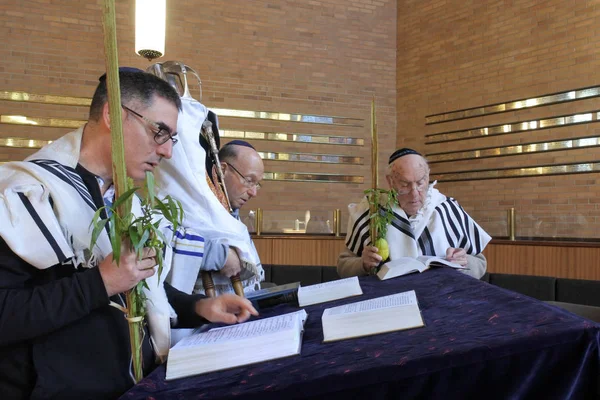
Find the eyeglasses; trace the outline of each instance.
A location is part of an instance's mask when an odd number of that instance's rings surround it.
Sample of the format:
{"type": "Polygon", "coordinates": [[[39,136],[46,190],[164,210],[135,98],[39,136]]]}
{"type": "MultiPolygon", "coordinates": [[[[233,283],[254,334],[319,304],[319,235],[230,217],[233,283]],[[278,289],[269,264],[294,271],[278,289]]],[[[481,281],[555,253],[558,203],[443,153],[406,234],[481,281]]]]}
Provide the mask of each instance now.
{"type": "Polygon", "coordinates": [[[418,181],[409,183],[405,182],[403,184],[396,186],[396,192],[400,195],[406,195],[412,192],[413,189],[418,192],[422,192],[427,189],[428,185],[428,179],[425,177],[418,181]]]}
{"type": "Polygon", "coordinates": [[[161,145],[167,142],[169,139],[172,140],[174,146],[178,141],[178,139],[174,137],[178,133],[171,133],[169,128],[160,123],[154,122],[137,112],[123,105],[122,106],[125,110],[133,114],[141,119],[149,125],[154,134],[154,140],[157,144],[161,145]]]}
{"type": "Polygon", "coordinates": [[[228,166],[232,168],[242,179],[245,186],[250,189],[255,188],[257,189],[255,190],[259,190],[262,188],[262,184],[259,182],[255,182],[251,180],[252,179],[246,177],[235,168],[234,166],[227,162],[224,163],[228,165],[228,166]]]}

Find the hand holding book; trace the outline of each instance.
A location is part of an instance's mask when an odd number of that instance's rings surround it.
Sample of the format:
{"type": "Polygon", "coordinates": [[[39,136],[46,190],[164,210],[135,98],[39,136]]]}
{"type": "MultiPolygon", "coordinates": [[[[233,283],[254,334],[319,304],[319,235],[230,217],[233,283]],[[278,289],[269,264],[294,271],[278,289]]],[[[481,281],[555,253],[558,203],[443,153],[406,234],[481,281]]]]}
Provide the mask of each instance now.
{"type": "Polygon", "coordinates": [[[449,247],[446,251],[446,260],[466,267],[467,263],[467,254],[465,249],[459,248],[455,248],[449,247]]]}

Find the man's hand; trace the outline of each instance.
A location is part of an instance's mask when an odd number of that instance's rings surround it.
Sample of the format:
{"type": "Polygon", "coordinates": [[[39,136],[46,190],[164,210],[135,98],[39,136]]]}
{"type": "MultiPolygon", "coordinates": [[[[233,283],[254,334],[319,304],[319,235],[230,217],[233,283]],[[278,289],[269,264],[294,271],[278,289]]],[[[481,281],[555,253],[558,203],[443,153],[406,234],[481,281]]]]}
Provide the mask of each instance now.
{"type": "Polygon", "coordinates": [[[465,266],[467,265],[467,254],[465,250],[461,248],[451,248],[451,247],[446,250],[446,259],[449,261],[465,266]]]}
{"type": "Polygon", "coordinates": [[[221,274],[229,278],[236,275],[240,273],[241,269],[241,262],[239,256],[237,252],[234,247],[229,247],[227,258],[224,265],[220,271],[221,274]]]}
{"type": "Polygon", "coordinates": [[[143,248],[142,260],[138,260],[135,252],[126,246],[122,246],[120,259],[118,267],[114,261],[112,253],[101,262],[98,267],[104,283],[107,293],[109,297],[126,291],[132,288],[140,281],[154,275],[155,271],[154,267],[157,263],[155,257],[155,250],[151,248],[143,248]]]}
{"type": "Polygon", "coordinates": [[[378,248],[373,246],[366,246],[363,250],[361,258],[362,258],[363,268],[365,272],[369,273],[371,269],[377,267],[380,263],[382,261],[382,257],[378,253],[378,248]]]}
{"type": "Polygon", "coordinates": [[[217,297],[201,299],[196,304],[195,310],[197,314],[211,322],[221,322],[230,324],[243,322],[249,319],[251,315],[257,316],[258,313],[249,300],[232,294],[224,294],[217,297]]]}

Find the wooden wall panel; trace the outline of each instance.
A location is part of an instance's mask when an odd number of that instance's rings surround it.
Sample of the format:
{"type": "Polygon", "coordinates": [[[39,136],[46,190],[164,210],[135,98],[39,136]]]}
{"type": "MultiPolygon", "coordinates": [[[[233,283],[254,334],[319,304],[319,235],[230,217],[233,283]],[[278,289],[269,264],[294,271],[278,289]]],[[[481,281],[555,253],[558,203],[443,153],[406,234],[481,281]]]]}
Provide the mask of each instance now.
{"type": "Polygon", "coordinates": [[[260,246],[259,254],[263,264],[286,265],[310,265],[333,266],[337,265],[337,258],[344,247],[344,238],[335,238],[331,237],[319,238],[279,238],[275,237],[267,238],[261,238],[255,237],[254,240],[257,245],[257,250],[260,246]],[[271,247],[271,251],[269,261],[263,258],[262,250],[267,255],[269,240],[271,247]]]}
{"type": "Polygon", "coordinates": [[[600,247],[550,246],[523,245],[515,244],[496,244],[492,243],[486,247],[484,254],[488,260],[488,272],[495,273],[503,273],[544,276],[551,276],[564,278],[600,280],[600,247]]]}
{"type": "Polygon", "coordinates": [[[262,238],[254,237],[253,240],[262,264],[272,264],[272,258],[273,240],[269,238],[262,238]]]}
{"type": "MultiPolygon", "coordinates": [[[[577,279],[600,280],[600,245],[555,244],[541,243],[532,244],[527,242],[494,241],[486,247],[484,254],[488,260],[488,272],[543,276],[550,276],[577,279]]],[[[337,257],[344,247],[344,237],[302,237],[254,236],[254,240],[263,264],[286,265],[322,265],[335,266],[337,262],[337,257]]]]}

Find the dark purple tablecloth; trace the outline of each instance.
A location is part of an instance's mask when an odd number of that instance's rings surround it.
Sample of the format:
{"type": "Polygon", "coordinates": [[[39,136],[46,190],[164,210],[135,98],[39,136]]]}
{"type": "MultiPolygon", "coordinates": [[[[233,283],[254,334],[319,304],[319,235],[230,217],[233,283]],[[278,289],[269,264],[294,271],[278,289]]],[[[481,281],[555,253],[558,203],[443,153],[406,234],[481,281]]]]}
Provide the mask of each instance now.
{"type": "MultiPolygon", "coordinates": [[[[364,295],[308,307],[301,355],[293,357],[166,382],[164,364],[124,395],[124,399],[253,399],[259,400],[303,398],[394,399],[599,399],[600,355],[600,325],[536,300],[474,279],[448,268],[441,268],[385,281],[378,281],[375,277],[361,278],[360,282],[364,295]],[[325,308],[404,291],[415,289],[426,327],[324,344],[320,318],[325,308]]],[[[264,317],[296,310],[288,305],[280,305],[263,311],[264,317]]]]}

